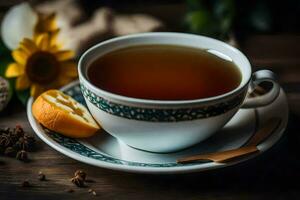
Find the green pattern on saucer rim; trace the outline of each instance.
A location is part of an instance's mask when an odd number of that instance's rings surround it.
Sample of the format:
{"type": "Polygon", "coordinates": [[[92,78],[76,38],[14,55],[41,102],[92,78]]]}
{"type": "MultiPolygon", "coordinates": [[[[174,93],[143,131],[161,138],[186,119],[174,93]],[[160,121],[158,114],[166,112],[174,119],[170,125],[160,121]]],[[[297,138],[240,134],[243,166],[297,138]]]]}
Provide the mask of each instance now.
{"type": "Polygon", "coordinates": [[[47,135],[50,137],[58,143],[66,148],[83,156],[86,157],[102,161],[109,163],[115,164],[132,166],[145,167],[174,167],[178,166],[179,168],[183,164],[171,163],[158,164],[152,163],[143,163],[127,161],[114,158],[105,155],[97,152],[85,146],[77,141],[77,140],[63,136],[61,134],[50,132],[52,133],[47,135]]]}
{"type": "MultiPolygon", "coordinates": [[[[121,165],[135,166],[140,167],[155,167],[159,168],[164,167],[178,167],[182,166],[182,164],[172,163],[165,163],[161,164],[151,163],[144,163],[127,161],[119,159],[114,158],[100,153],[93,150],[80,143],[78,140],[67,137],[44,128],[44,130],[48,133],[47,135],[55,141],[64,147],[72,151],[77,153],[82,156],[109,163],[121,165]]],[[[72,87],[71,87],[63,92],[71,96],[79,102],[85,105],[85,103],[84,99],[80,90],[79,84],[72,87]]],[[[189,164],[192,165],[194,164],[189,164]]]]}
{"type": "Polygon", "coordinates": [[[232,109],[241,104],[244,98],[246,93],[244,92],[226,102],[224,102],[214,105],[198,107],[190,108],[168,109],[163,109],[141,108],[124,105],[119,104],[111,102],[103,98],[98,96],[94,93],[81,84],[81,89],[83,94],[87,100],[100,109],[110,114],[129,119],[156,122],[171,122],[192,120],[206,118],[216,116],[224,113],[232,109]]]}

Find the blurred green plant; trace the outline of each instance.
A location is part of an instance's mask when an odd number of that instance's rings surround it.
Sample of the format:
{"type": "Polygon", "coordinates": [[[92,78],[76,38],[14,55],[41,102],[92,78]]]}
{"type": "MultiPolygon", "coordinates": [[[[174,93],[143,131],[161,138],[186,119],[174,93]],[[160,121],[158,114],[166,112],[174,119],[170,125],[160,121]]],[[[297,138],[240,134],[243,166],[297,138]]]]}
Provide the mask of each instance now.
{"type": "Polygon", "coordinates": [[[9,64],[12,60],[10,52],[10,50],[8,50],[0,38],[0,76],[4,77],[5,72],[8,62],[9,64]]]}
{"type": "Polygon", "coordinates": [[[265,32],[271,30],[272,20],[271,13],[267,3],[265,0],[245,0],[241,1],[233,0],[187,0],[187,8],[188,10],[184,20],[187,31],[198,34],[205,35],[223,40],[229,40],[231,35],[237,32],[242,34],[250,32],[265,32]]]}
{"type": "Polygon", "coordinates": [[[231,30],[232,25],[235,14],[235,7],[234,0],[221,0],[223,1],[215,0],[187,0],[188,12],[185,18],[185,22],[190,32],[210,36],[224,40],[228,39],[228,35],[231,30]]]}
{"type": "MultiPolygon", "coordinates": [[[[8,49],[6,47],[0,38],[0,76],[4,78],[5,78],[5,73],[6,70],[9,63],[13,62],[13,59],[11,55],[11,51],[8,49]]],[[[16,95],[17,98],[21,101],[24,106],[29,97],[29,92],[28,90],[18,91],[14,91],[15,79],[16,78],[10,78],[8,79],[6,78],[8,80],[9,84],[9,96],[16,95]]]]}
{"type": "MultiPolygon", "coordinates": [[[[5,78],[5,73],[7,66],[11,61],[12,63],[12,58],[10,52],[10,50],[8,50],[0,38],[0,76],[4,78],[5,78]]],[[[13,90],[14,80],[12,79],[7,79],[9,83],[9,96],[12,96],[13,94],[13,90]]]]}

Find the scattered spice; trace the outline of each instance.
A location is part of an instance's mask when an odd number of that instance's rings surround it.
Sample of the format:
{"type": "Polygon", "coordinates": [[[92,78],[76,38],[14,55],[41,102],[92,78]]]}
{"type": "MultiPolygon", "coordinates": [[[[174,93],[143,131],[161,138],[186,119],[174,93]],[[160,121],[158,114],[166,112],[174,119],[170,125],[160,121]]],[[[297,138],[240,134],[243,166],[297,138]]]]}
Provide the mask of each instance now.
{"type": "Polygon", "coordinates": [[[66,192],[71,193],[75,192],[74,191],[73,189],[66,189],[66,192]]]}
{"type": "Polygon", "coordinates": [[[18,152],[16,156],[17,159],[25,162],[28,161],[28,156],[26,151],[24,150],[22,150],[18,152]]]}
{"type": "Polygon", "coordinates": [[[4,134],[8,134],[10,129],[7,127],[0,129],[0,135],[4,134]]]}
{"type": "Polygon", "coordinates": [[[86,173],[85,172],[81,170],[77,170],[74,175],[76,176],[74,177],[78,176],[82,178],[84,182],[86,179],[86,173]]]}
{"type": "MultiPolygon", "coordinates": [[[[0,128],[0,154],[3,154],[10,157],[14,157],[14,155],[17,159],[25,162],[28,161],[28,153],[26,152],[29,152],[33,150],[35,145],[35,137],[31,136],[24,132],[24,131],[20,125],[17,125],[14,129],[6,128],[0,128]]],[[[82,170],[76,170],[74,174],[74,177],[70,181],[78,187],[84,187],[85,185],[87,174],[82,170]]],[[[46,181],[46,176],[41,170],[38,174],[38,179],[41,181],[46,181]]],[[[29,187],[31,186],[30,181],[26,180],[24,181],[23,181],[21,186],[24,187],[29,187]]],[[[88,192],[95,196],[97,196],[97,194],[94,190],[90,189],[89,188],[88,192]]],[[[71,189],[66,189],[66,192],[71,193],[75,192],[74,191],[74,190],[70,188],[71,189]]]]}
{"type": "Polygon", "coordinates": [[[35,139],[34,137],[27,134],[24,134],[23,139],[23,143],[20,144],[23,146],[21,146],[23,150],[30,151],[32,151],[35,145],[35,139]]]}
{"type": "Polygon", "coordinates": [[[80,176],[76,176],[72,178],[71,181],[71,182],[77,186],[78,187],[84,187],[84,181],[80,176]]]}
{"type": "Polygon", "coordinates": [[[88,193],[92,193],[92,195],[96,196],[97,194],[93,189],[89,189],[88,192],[88,193]]]}
{"type": "Polygon", "coordinates": [[[20,138],[24,136],[24,132],[23,128],[19,125],[17,125],[16,128],[15,128],[12,130],[8,128],[7,127],[7,131],[12,139],[12,140],[14,143],[20,138]]]}
{"type": "Polygon", "coordinates": [[[0,129],[0,154],[3,154],[10,157],[15,157],[20,160],[23,161],[28,161],[28,158],[27,151],[33,151],[35,144],[35,138],[24,132],[23,128],[19,125],[18,125],[14,128],[8,128],[8,127],[0,129]]]}
{"type": "Polygon", "coordinates": [[[5,155],[11,157],[15,157],[17,152],[16,151],[13,147],[7,147],[4,152],[5,155]]]}
{"type": "Polygon", "coordinates": [[[9,136],[9,134],[2,134],[0,137],[0,144],[2,147],[6,147],[5,148],[10,146],[11,144],[11,140],[9,136]]]}
{"type": "Polygon", "coordinates": [[[41,181],[45,181],[46,179],[46,177],[44,173],[40,171],[38,175],[38,179],[41,181]]]}
{"type": "MultiPolygon", "coordinates": [[[[70,181],[78,187],[83,187],[85,186],[85,182],[86,174],[85,172],[81,170],[77,170],[74,174],[75,176],[70,181]]],[[[45,174],[41,171],[39,171],[38,175],[38,179],[41,181],[45,181],[46,179],[46,178],[45,174]]],[[[24,180],[26,181],[23,181],[21,186],[24,187],[31,187],[31,185],[28,179],[24,180]]],[[[89,193],[94,196],[98,196],[97,195],[96,191],[90,188],[89,190],[88,188],[88,193],[89,193]]],[[[71,193],[75,192],[75,190],[71,188],[68,188],[64,190],[67,191],[65,192],[71,193]]],[[[17,153],[20,154],[20,155],[25,152],[26,154],[26,151],[22,150],[17,153]]]]}
{"type": "Polygon", "coordinates": [[[30,184],[28,180],[26,180],[22,182],[22,187],[30,187],[30,184]]]}
{"type": "Polygon", "coordinates": [[[35,145],[35,141],[34,137],[27,134],[25,134],[17,140],[15,144],[15,147],[19,150],[21,150],[32,151],[35,145]]]}
{"type": "Polygon", "coordinates": [[[74,174],[74,176],[71,180],[71,182],[75,184],[76,186],[80,187],[84,187],[87,174],[84,171],[80,170],[76,170],[74,174]]]}

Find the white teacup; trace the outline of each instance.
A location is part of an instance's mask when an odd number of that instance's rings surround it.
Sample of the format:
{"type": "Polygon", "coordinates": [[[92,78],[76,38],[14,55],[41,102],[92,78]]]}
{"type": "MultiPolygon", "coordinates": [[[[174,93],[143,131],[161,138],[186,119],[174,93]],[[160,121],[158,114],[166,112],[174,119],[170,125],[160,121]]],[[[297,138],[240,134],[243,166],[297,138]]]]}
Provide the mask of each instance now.
{"type": "Polygon", "coordinates": [[[81,89],[88,107],[95,120],[109,133],[130,146],[147,151],[160,152],[170,152],[180,150],[196,144],[211,136],[225,125],[241,107],[256,107],[266,105],[270,103],[278,96],[280,87],[276,81],[272,72],[267,70],[258,71],[252,74],[251,70],[251,66],[245,55],[235,48],[225,43],[211,38],[189,34],[177,33],[144,33],[114,38],[96,45],[85,52],[80,59],[78,69],[81,89]],[[93,85],[89,80],[87,74],[87,70],[92,62],[103,55],[121,48],[138,45],[148,45],[159,44],[174,45],[205,49],[209,49],[210,51],[233,61],[239,69],[242,75],[242,79],[239,86],[230,92],[221,95],[203,99],[172,101],[139,99],[118,95],[103,90],[93,85]],[[268,93],[261,96],[252,98],[246,97],[249,90],[253,89],[258,84],[265,81],[273,83],[273,87],[268,93]]]}

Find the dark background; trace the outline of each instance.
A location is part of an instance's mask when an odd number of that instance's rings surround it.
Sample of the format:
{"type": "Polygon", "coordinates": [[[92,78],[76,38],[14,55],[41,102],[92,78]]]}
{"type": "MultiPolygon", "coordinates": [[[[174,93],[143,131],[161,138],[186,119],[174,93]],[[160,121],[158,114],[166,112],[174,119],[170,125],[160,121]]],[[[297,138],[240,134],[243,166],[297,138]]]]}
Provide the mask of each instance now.
{"type": "MultiPolygon", "coordinates": [[[[228,200],[233,199],[276,199],[280,200],[293,199],[299,199],[300,193],[300,152],[299,148],[300,142],[300,70],[300,1],[295,0],[275,1],[242,0],[230,1],[212,1],[196,1],[160,0],[145,1],[141,0],[121,1],[91,1],[81,0],[80,4],[84,7],[88,16],[96,8],[102,6],[109,6],[122,13],[145,13],[152,14],[166,23],[168,30],[173,31],[203,33],[201,28],[192,31],[191,25],[184,20],[189,13],[200,10],[206,12],[210,16],[214,16],[212,22],[208,19],[205,27],[214,27],[214,23],[222,22],[223,16],[228,16],[228,12],[222,12],[221,18],[216,9],[224,2],[234,3],[234,16],[230,28],[225,30],[225,35],[229,31],[234,33],[241,50],[249,57],[254,70],[269,69],[277,73],[280,84],[287,94],[290,111],[288,127],[282,139],[270,150],[257,158],[242,164],[228,168],[210,171],[206,173],[198,173],[183,175],[173,175],[163,176],[141,175],[119,172],[90,166],[73,160],[57,152],[38,139],[39,151],[30,155],[34,161],[25,165],[14,159],[1,157],[0,170],[0,199],[86,199],[93,198],[84,190],[77,189],[73,194],[66,193],[64,189],[73,186],[68,179],[72,176],[75,170],[79,168],[85,170],[94,181],[93,186],[97,191],[99,199],[198,199],[203,199],[207,200],[216,199],[228,200]],[[49,182],[38,183],[31,188],[25,189],[19,186],[24,179],[36,180],[37,172],[42,169],[48,175],[49,182]],[[200,2],[204,6],[195,5],[200,2]]],[[[27,131],[33,133],[27,120],[25,107],[17,99],[13,99],[7,109],[0,114],[0,126],[13,126],[17,123],[21,124],[27,131]]],[[[5,1],[0,0],[0,13],[5,11],[11,6],[21,1],[17,0],[5,1]]],[[[213,31],[204,33],[219,38],[221,30],[212,28],[213,31]]],[[[225,11],[232,7],[225,7],[225,11]]]]}

